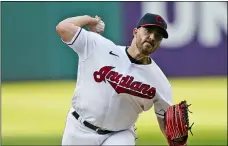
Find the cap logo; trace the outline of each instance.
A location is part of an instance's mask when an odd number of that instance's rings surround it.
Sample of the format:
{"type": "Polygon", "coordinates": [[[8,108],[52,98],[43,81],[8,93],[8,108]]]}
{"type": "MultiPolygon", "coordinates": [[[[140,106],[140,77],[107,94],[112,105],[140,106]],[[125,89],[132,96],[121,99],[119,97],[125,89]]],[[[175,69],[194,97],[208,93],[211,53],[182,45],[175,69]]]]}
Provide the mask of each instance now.
{"type": "Polygon", "coordinates": [[[156,16],[156,22],[160,24],[164,23],[161,21],[163,21],[162,17],[158,16],[156,16]]]}

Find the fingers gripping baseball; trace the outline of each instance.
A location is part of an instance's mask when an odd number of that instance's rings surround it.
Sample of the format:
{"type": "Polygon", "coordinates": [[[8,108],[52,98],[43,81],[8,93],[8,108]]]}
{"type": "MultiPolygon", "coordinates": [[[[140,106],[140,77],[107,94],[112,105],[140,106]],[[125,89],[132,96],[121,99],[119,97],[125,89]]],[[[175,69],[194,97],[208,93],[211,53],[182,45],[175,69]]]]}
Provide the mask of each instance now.
{"type": "Polygon", "coordinates": [[[105,27],[105,23],[102,21],[100,17],[96,16],[95,18],[99,20],[99,21],[95,28],[96,32],[100,34],[104,32],[105,27]]]}
{"type": "Polygon", "coordinates": [[[100,34],[104,32],[105,25],[103,21],[102,21],[100,17],[96,16],[94,17],[96,18],[91,18],[94,20],[92,21],[96,23],[91,23],[87,25],[89,31],[90,31],[100,34]]]}

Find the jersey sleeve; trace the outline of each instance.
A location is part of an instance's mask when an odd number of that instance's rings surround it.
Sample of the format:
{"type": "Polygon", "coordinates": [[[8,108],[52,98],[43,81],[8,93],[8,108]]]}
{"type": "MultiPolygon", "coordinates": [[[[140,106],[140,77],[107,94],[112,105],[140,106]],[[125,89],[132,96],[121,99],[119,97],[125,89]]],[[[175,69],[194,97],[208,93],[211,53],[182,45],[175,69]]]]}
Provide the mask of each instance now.
{"type": "Polygon", "coordinates": [[[96,33],[88,31],[82,28],[79,28],[70,42],[66,42],[62,40],[62,41],[75,51],[78,54],[79,58],[79,59],[84,60],[89,57],[96,47],[97,43],[98,43],[102,40],[102,36],[96,33]]]}
{"type": "Polygon", "coordinates": [[[164,114],[168,107],[172,105],[172,91],[171,86],[168,91],[164,93],[158,93],[157,97],[158,95],[158,97],[159,98],[155,99],[154,104],[154,109],[156,116],[161,117],[159,118],[164,118],[164,114]]]}

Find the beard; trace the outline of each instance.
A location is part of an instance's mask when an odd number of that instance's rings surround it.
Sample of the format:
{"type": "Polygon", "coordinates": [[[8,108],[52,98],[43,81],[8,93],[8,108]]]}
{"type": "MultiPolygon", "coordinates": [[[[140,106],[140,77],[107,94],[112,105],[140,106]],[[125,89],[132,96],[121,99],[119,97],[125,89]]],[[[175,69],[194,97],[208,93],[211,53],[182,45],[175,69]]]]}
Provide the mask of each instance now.
{"type": "Polygon", "coordinates": [[[150,43],[144,41],[144,42],[138,40],[137,42],[136,40],[136,47],[137,47],[139,52],[141,53],[139,54],[143,54],[145,56],[149,56],[156,50],[155,45],[151,45],[150,43]]]}
{"type": "Polygon", "coordinates": [[[153,45],[147,42],[144,42],[142,45],[142,54],[143,52],[146,56],[147,53],[148,56],[154,52],[155,50],[155,45],[153,45]]]}

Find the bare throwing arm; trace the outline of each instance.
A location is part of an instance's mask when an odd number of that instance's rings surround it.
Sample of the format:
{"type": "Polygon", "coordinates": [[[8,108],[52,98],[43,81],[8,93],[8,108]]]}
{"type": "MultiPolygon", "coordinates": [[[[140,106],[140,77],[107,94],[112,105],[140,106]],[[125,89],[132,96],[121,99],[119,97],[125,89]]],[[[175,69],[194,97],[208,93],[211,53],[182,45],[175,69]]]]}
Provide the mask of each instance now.
{"type": "Polygon", "coordinates": [[[99,23],[100,19],[99,17],[94,18],[87,15],[83,15],[85,16],[80,16],[68,18],[62,21],[56,26],[56,30],[57,32],[63,40],[63,41],[67,42],[71,41],[78,29],[81,27],[87,26],[89,29],[93,31],[96,25],[99,23]]]}

